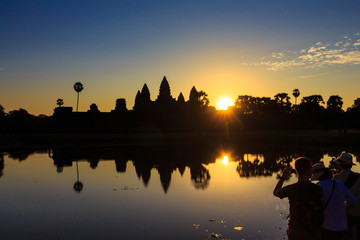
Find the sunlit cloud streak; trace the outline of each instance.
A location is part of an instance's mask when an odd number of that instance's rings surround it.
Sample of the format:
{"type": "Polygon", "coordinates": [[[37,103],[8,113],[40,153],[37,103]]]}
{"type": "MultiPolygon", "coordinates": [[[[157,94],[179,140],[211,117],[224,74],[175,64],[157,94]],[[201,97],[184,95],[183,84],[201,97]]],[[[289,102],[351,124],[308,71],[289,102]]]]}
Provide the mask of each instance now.
{"type": "Polygon", "coordinates": [[[273,53],[271,56],[262,58],[254,64],[265,66],[267,70],[276,71],[287,69],[299,69],[297,68],[312,69],[336,65],[356,65],[360,64],[360,52],[357,46],[360,46],[360,33],[350,35],[345,35],[342,40],[334,43],[328,43],[318,42],[311,46],[307,49],[303,49],[299,51],[285,51],[273,53]]]}
{"type": "Polygon", "coordinates": [[[309,75],[299,76],[300,79],[303,79],[314,78],[330,74],[331,73],[327,72],[325,73],[317,74],[309,75]]]}

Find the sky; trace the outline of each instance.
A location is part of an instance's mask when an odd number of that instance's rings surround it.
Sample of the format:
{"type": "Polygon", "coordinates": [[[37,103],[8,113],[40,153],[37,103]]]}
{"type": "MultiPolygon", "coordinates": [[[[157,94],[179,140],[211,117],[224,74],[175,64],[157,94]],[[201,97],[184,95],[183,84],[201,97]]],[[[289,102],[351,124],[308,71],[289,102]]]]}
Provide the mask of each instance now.
{"type": "Polygon", "coordinates": [[[43,114],[52,115],[58,98],[64,99],[64,106],[70,106],[76,109],[76,93],[73,88],[74,82],[81,82],[85,88],[80,94],[79,111],[87,111],[92,103],[96,103],[100,111],[107,112],[115,108],[116,99],[125,97],[128,109],[132,109],[137,91],[146,83],[149,88],[152,100],[156,100],[163,75],[167,77],[174,99],[182,92],[187,101],[193,86],[208,93],[210,105],[215,106],[221,97],[228,97],[234,101],[240,95],[249,95],[257,97],[272,97],[278,93],[288,93],[293,104],[292,90],[296,88],[300,90],[300,98],[316,94],[322,95],[325,101],[333,94],[343,97],[345,111],[360,95],[360,0],[299,0],[295,1],[241,0],[166,0],[162,1],[152,0],[92,1],[0,0],[0,103],[7,112],[22,108],[35,115],[43,114]]]}

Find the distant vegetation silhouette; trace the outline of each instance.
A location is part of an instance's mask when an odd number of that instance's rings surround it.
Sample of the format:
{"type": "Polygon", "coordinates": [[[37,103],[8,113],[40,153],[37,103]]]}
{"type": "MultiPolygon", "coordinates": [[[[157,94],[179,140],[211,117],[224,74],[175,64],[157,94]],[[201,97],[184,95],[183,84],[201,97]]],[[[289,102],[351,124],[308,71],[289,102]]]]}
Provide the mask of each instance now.
{"type": "Polygon", "coordinates": [[[57,99],[57,104],[60,108],[64,103],[63,99],[57,99]]]}
{"type": "Polygon", "coordinates": [[[72,107],[64,106],[64,100],[60,98],[56,101],[57,106],[52,116],[39,115],[34,117],[24,109],[13,110],[7,113],[0,104],[0,133],[48,132],[75,133],[113,133],[193,133],[199,134],[206,133],[223,133],[232,134],[246,130],[313,129],[335,129],[347,133],[347,128],[360,128],[360,98],[355,99],[353,105],[344,112],[342,98],[337,95],[330,96],[326,103],[321,95],[304,96],[298,105],[296,100],[300,95],[299,89],[294,89],[292,95],[295,99],[295,104],[291,103],[289,94],[284,92],[276,94],[272,97],[256,97],[248,95],[240,95],[235,100],[234,105],[227,110],[217,110],[211,106],[207,93],[202,90],[198,91],[193,85],[187,101],[181,91],[177,99],[172,96],[169,82],[164,75],[161,82],[158,95],[155,100],[151,100],[151,95],[147,83],[143,85],[142,89],[137,92],[134,105],[132,110],[128,110],[125,98],[117,98],[115,104],[115,109],[110,112],[101,112],[95,102],[91,104],[88,111],[78,112],[79,100],[79,93],[85,88],[81,82],[74,83],[74,89],[77,93],[76,113],[72,107]]]}

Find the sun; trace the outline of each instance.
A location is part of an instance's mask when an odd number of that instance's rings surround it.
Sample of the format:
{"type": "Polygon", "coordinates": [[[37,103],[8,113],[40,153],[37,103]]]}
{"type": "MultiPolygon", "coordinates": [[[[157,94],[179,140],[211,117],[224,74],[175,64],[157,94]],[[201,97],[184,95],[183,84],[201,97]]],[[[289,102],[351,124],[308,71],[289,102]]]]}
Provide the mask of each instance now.
{"type": "Polygon", "coordinates": [[[227,110],[229,106],[235,105],[234,104],[230,98],[224,97],[220,99],[217,104],[217,108],[221,110],[227,110]]]}

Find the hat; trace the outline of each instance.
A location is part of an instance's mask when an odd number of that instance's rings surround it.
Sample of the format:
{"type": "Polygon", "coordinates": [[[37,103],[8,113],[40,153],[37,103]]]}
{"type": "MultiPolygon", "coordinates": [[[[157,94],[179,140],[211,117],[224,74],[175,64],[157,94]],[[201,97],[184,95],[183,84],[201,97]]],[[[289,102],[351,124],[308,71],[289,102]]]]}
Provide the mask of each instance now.
{"type": "Polygon", "coordinates": [[[352,156],[350,154],[343,152],[339,157],[334,160],[334,163],[339,163],[345,165],[355,165],[352,161],[352,156]]]}
{"type": "Polygon", "coordinates": [[[317,180],[322,176],[325,171],[326,168],[325,167],[324,163],[320,162],[322,163],[317,163],[312,166],[312,172],[311,181],[317,180]]]}

